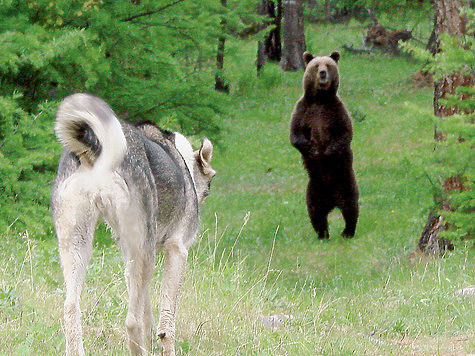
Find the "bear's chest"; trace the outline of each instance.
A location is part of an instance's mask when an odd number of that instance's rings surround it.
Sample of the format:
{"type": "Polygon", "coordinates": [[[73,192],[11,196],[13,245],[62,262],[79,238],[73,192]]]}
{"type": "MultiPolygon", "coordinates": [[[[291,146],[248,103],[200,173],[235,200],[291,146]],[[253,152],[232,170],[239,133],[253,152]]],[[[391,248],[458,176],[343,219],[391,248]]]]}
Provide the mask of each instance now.
{"type": "Polygon", "coordinates": [[[307,122],[307,126],[310,130],[309,129],[310,138],[314,143],[320,146],[326,146],[330,142],[335,134],[335,123],[338,119],[334,111],[323,106],[317,106],[315,105],[308,109],[306,113],[307,122]]]}

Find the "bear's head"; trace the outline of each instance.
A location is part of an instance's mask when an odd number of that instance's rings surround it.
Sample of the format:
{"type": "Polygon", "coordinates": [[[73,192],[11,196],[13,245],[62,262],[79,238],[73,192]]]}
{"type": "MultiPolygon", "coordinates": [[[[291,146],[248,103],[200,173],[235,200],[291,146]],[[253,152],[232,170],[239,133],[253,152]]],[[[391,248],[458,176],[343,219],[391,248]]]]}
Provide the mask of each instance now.
{"type": "Polygon", "coordinates": [[[303,59],[306,66],[303,78],[303,87],[306,95],[315,96],[323,95],[327,96],[336,95],[339,84],[339,79],[338,62],[340,57],[340,53],[336,51],[332,53],[328,56],[314,57],[310,52],[306,51],[303,55],[303,59]]]}

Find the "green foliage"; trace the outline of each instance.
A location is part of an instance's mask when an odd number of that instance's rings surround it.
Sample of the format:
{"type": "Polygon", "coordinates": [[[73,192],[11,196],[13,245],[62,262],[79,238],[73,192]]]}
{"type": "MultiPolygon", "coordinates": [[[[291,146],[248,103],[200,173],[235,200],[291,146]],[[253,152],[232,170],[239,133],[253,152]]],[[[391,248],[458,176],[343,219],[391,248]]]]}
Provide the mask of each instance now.
{"type": "MultiPolygon", "coordinates": [[[[448,202],[450,208],[439,206],[440,214],[445,216],[451,228],[443,234],[453,239],[470,237],[474,236],[473,218],[472,214],[475,207],[475,195],[473,191],[474,173],[473,163],[475,159],[474,147],[475,143],[475,86],[461,87],[456,89],[456,93],[440,100],[442,104],[448,107],[456,107],[460,113],[440,118],[433,117],[438,131],[444,133],[446,139],[436,142],[434,153],[429,164],[428,174],[434,185],[436,203],[448,202]],[[458,186],[443,190],[443,183],[457,176],[458,186]]],[[[413,52],[417,58],[427,61],[424,69],[433,75],[435,80],[440,80],[455,73],[462,76],[473,77],[475,41],[473,36],[475,20],[475,11],[471,9],[464,9],[463,13],[468,19],[469,33],[462,38],[454,38],[445,33],[441,35],[440,52],[432,56],[427,51],[406,45],[406,49],[413,52]]]]}
{"type": "Polygon", "coordinates": [[[10,311],[14,309],[17,303],[18,299],[19,298],[15,295],[15,291],[12,287],[6,286],[1,289],[0,290],[0,309],[6,310],[10,311]]]}
{"type": "MultiPolygon", "coordinates": [[[[424,4],[428,4],[431,2],[428,0],[419,1],[407,0],[388,0],[384,1],[376,0],[330,0],[331,4],[338,8],[358,8],[371,9],[382,12],[395,12],[395,10],[400,9],[409,10],[407,9],[420,8],[424,4]]],[[[324,1],[320,1],[323,3],[324,1]]]]}
{"type": "Polygon", "coordinates": [[[375,0],[317,0],[310,2],[304,2],[306,14],[312,19],[322,20],[326,20],[326,10],[328,8],[330,17],[337,21],[345,19],[356,18],[360,20],[369,19],[371,10],[371,16],[375,16],[379,22],[390,28],[394,28],[397,18],[401,18],[405,24],[417,22],[418,23],[424,19],[428,19],[428,12],[431,7],[431,1],[427,0],[418,1],[404,0],[406,1],[396,0],[389,0],[385,1],[375,0]]]}
{"type": "MultiPolygon", "coordinates": [[[[473,190],[475,174],[473,163],[475,159],[474,147],[475,143],[475,86],[466,87],[459,87],[456,94],[447,96],[446,100],[442,101],[442,104],[451,107],[457,107],[460,113],[452,116],[439,118],[438,129],[447,135],[447,140],[438,143],[436,154],[437,162],[442,165],[441,180],[446,180],[452,177],[456,177],[460,179],[461,186],[456,189],[449,189],[446,198],[450,205],[449,211],[440,211],[446,217],[451,227],[444,235],[453,239],[463,237],[474,237],[473,214],[475,207],[475,194],[473,190]]],[[[473,36],[475,20],[475,10],[467,9],[465,14],[469,20],[470,33],[462,39],[454,38],[444,34],[441,39],[441,52],[435,55],[429,66],[429,70],[434,73],[435,78],[439,79],[446,75],[454,73],[473,77],[475,42],[473,36]]]]}
{"type": "Polygon", "coordinates": [[[225,114],[226,96],[213,90],[217,38],[223,34],[222,19],[228,24],[224,32],[227,37],[246,26],[244,22],[258,21],[252,14],[256,6],[255,1],[229,1],[226,9],[217,1],[192,2],[184,1],[140,1],[76,0],[72,1],[28,0],[2,1],[0,9],[0,143],[0,192],[2,196],[0,231],[4,231],[9,225],[23,229],[28,227],[41,235],[51,228],[48,210],[49,191],[60,149],[53,134],[54,113],[59,102],[66,96],[76,92],[90,92],[107,100],[120,117],[135,121],[149,120],[169,129],[181,131],[187,135],[204,133],[214,139],[219,137],[219,118],[225,114]]]}
{"type": "Polygon", "coordinates": [[[0,221],[0,231],[4,231],[9,226],[33,228],[40,235],[45,234],[51,227],[48,209],[49,192],[60,150],[53,133],[54,112],[59,99],[77,89],[86,90],[98,82],[100,75],[108,68],[102,59],[100,47],[91,44],[97,39],[94,35],[84,30],[71,28],[59,29],[42,24],[40,19],[28,18],[29,10],[19,12],[17,7],[28,9],[27,3],[11,2],[1,8],[0,43],[0,191],[2,198],[2,207],[0,221]]]}
{"type": "MultiPolygon", "coordinates": [[[[218,171],[210,195],[202,208],[201,234],[190,251],[178,312],[176,339],[177,354],[201,355],[331,355],[470,354],[475,348],[473,333],[474,307],[470,297],[460,297],[456,291],[473,284],[474,258],[472,245],[461,246],[443,259],[428,259],[421,263],[407,263],[424,223],[432,196],[427,180],[419,174],[418,166],[427,165],[427,157],[433,150],[433,119],[430,114],[433,90],[412,85],[410,77],[421,65],[404,57],[395,58],[378,54],[367,56],[343,52],[340,62],[341,84],[340,95],[352,112],[359,111],[367,119],[354,123],[354,163],[361,194],[361,213],[356,239],[343,239],[339,235],[343,228],[341,213],[330,214],[331,239],[324,242],[318,241],[308,219],[305,203],[307,177],[298,153],[289,143],[289,122],[292,109],[301,92],[302,72],[282,72],[276,63],[269,63],[261,77],[256,78],[253,66],[256,50],[255,41],[229,42],[240,54],[227,59],[227,72],[231,85],[229,107],[232,117],[223,122],[222,145],[216,147],[212,166],[218,171]],[[262,326],[262,316],[292,315],[290,322],[275,328],[262,326]],[[417,154],[425,157],[426,161],[415,161],[417,154]]],[[[56,241],[34,239],[36,232],[29,230],[30,234],[0,233],[0,351],[10,355],[64,355],[63,304],[65,298],[56,241]]],[[[128,353],[124,321],[127,313],[128,298],[120,249],[108,240],[97,241],[86,275],[81,301],[85,351],[91,355],[124,355],[128,353]]],[[[329,53],[343,43],[360,40],[359,30],[343,24],[326,26],[308,26],[308,47],[318,53],[329,53]]],[[[152,303],[156,321],[159,304],[163,259],[159,256],[151,287],[152,303]]]]}
{"type": "Polygon", "coordinates": [[[2,210],[1,208],[0,230],[3,231],[15,222],[22,227],[29,226],[40,234],[46,233],[48,218],[49,183],[53,178],[53,172],[56,165],[58,148],[49,121],[53,119],[53,107],[46,102],[38,107],[39,113],[35,115],[30,114],[20,107],[21,95],[15,92],[12,96],[0,96],[0,187],[2,210]]]}

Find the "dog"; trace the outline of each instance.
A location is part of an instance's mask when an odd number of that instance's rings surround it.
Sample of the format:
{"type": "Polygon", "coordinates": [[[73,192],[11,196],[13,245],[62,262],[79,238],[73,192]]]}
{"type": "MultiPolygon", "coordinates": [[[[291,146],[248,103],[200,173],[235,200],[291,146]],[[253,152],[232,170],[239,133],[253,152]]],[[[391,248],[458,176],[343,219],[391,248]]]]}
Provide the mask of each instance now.
{"type": "Polygon", "coordinates": [[[200,149],[194,152],[189,141],[181,134],[164,131],[147,122],[135,126],[119,120],[107,103],[95,96],[81,93],[66,97],[58,108],[55,124],[56,136],[64,147],[51,195],[51,209],[58,241],[60,260],[65,283],[64,321],[67,355],[84,355],[81,321],[80,296],[87,265],[91,257],[93,237],[97,221],[101,218],[109,225],[119,245],[126,266],[125,275],[129,301],[129,306],[125,323],[128,336],[128,346],[132,355],[147,354],[152,341],[153,317],[149,294],[149,284],[153,273],[157,251],[164,250],[165,256],[159,318],[156,333],[161,340],[164,355],[174,355],[175,320],[178,299],[184,276],[188,252],[195,239],[199,221],[199,206],[209,194],[210,184],[216,172],[211,166],[213,144],[204,136],[200,149]]]}

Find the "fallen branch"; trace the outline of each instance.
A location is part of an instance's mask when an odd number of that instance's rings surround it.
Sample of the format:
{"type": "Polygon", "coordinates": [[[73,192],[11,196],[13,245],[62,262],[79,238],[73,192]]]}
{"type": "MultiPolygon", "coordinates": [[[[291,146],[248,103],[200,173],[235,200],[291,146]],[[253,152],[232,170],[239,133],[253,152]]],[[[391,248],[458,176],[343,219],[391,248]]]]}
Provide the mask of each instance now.
{"type": "Polygon", "coordinates": [[[401,53],[399,47],[398,42],[401,41],[405,42],[412,39],[412,32],[406,29],[393,31],[389,31],[379,23],[375,22],[369,29],[365,37],[364,42],[365,46],[373,48],[377,48],[381,49],[386,52],[390,53],[394,55],[400,55],[401,53]]]}
{"type": "Polygon", "coordinates": [[[377,52],[382,52],[382,50],[377,48],[357,48],[353,46],[349,45],[343,45],[343,49],[349,52],[356,53],[364,53],[369,54],[377,52]]]}

